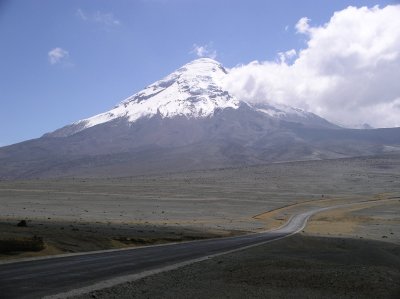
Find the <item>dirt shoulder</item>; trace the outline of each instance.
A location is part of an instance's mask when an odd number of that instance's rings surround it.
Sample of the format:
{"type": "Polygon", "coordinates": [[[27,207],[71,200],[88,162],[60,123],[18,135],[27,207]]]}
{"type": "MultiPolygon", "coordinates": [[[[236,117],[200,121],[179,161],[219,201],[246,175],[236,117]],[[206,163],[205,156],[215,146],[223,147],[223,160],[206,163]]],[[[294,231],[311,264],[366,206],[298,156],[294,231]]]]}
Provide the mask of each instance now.
{"type": "Polygon", "coordinates": [[[345,238],[332,238],[298,235],[293,237],[204,261],[171,271],[158,274],[132,282],[77,297],[74,299],[101,298],[396,298],[400,293],[400,246],[383,242],[345,238]]]}
{"type": "Polygon", "coordinates": [[[52,221],[27,221],[27,227],[18,227],[19,221],[6,220],[0,223],[0,260],[11,260],[24,258],[39,257],[60,254],[132,247],[194,240],[199,239],[224,237],[237,235],[245,233],[241,231],[232,231],[213,229],[201,229],[175,225],[176,226],[160,226],[148,224],[144,225],[132,224],[116,224],[52,221]],[[34,244],[35,237],[43,239],[44,245],[44,249],[35,251],[28,248],[29,244],[34,244]],[[27,250],[13,251],[11,246],[25,246],[27,250]]]}
{"type": "Polygon", "coordinates": [[[393,201],[381,201],[369,202],[351,207],[336,209],[318,214],[311,218],[307,226],[304,230],[306,234],[316,236],[328,236],[343,237],[363,239],[380,240],[400,244],[400,199],[393,198],[393,201]]]}
{"type": "MultiPolygon", "coordinates": [[[[400,298],[400,242],[398,242],[400,201],[383,201],[389,197],[381,195],[371,201],[350,207],[329,211],[315,215],[302,233],[285,239],[203,261],[171,271],[150,276],[139,280],[75,297],[75,299],[102,298],[273,298],[400,298]]],[[[266,215],[274,217],[282,217],[294,209],[298,211],[310,205],[326,206],[334,201],[340,203],[343,199],[328,199],[317,202],[311,202],[293,205],[258,215],[268,221],[266,215]]]]}

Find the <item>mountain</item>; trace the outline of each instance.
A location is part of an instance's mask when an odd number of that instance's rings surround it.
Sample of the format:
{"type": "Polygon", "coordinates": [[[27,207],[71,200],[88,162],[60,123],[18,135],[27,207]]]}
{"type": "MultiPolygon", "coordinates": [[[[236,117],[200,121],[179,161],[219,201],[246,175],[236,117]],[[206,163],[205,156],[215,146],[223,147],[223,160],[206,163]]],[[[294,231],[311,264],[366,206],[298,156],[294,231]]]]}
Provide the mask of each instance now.
{"type": "MultiPolygon", "coordinates": [[[[77,122],[45,135],[53,137],[67,137],[94,126],[116,120],[123,119],[132,124],[140,119],[158,116],[164,119],[168,118],[185,117],[191,119],[212,117],[216,111],[221,111],[228,108],[237,109],[242,105],[251,105],[240,101],[223,89],[223,81],[227,73],[226,69],[217,61],[207,58],[201,58],[187,64],[163,79],[148,86],[143,90],[124,100],[111,110],[77,122]]],[[[316,115],[305,111],[287,106],[275,106],[264,104],[259,104],[253,107],[257,111],[262,112],[271,117],[283,120],[302,123],[306,125],[313,125],[330,127],[334,126],[316,115]]]]}
{"type": "Polygon", "coordinates": [[[148,86],[143,90],[124,100],[109,111],[81,120],[49,133],[39,138],[0,148],[0,179],[64,176],[120,176],[210,168],[248,165],[279,161],[306,159],[323,159],[376,154],[400,149],[400,128],[365,130],[354,130],[341,128],[312,113],[288,106],[280,106],[269,104],[251,104],[236,98],[223,88],[223,83],[228,71],[219,63],[209,58],[203,58],[188,63],[163,79],[148,86]]]}
{"type": "Polygon", "coordinates": [[[174,118],[179,116],[183,116],[189,118],[203,118],[212,116],[217,109],[223,109],[227,108],[238,109],[240,102],[222,88],[221,83],[227,72],[219,63],[211,59],[206,58],[202,58],[187,64],[163,79],[148,86],[143,90],[124,100],[111,110],[106,112],[77,122],[47,135],[61,137],[69,136],[78,132],[96,125],[105,123],[119,119],[125,119],[131,124],[142,118],[150,118],[156,116],[163,118],[174,118]]]}

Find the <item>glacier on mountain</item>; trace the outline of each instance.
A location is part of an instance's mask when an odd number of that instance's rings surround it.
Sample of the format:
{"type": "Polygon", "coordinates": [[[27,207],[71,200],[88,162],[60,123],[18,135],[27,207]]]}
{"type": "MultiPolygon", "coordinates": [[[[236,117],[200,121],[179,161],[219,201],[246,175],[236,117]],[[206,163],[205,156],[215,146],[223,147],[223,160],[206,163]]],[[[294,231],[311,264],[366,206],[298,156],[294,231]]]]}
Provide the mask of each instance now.
{"type": "Polygon", "coordinates": [[[153,116],[157,114],[164,118],[166,117],[185,116],[189,118],[194,117],[207,117],[212,115],[216,109],[232,108],[236,110],[239,106],[239,101],[222,88],[221,83],[222,79],[227,73],[220,63],[208,58],[201,58],[187,64],[161,80],[154,83],[148,86],[143,90],[124,100],[111,110],[77,122],[74,125],[83,125],[81,129],[87,128],[122,117],[128,119],[129,122],[134,122],[140,118],[153,116]]]}
{"type": "Polygon", "coordinates": [[[157,115],[163,118],[185,117],[189,119],[194,118],[203,118],[212,117],[216,111],[220,111],[227,108],[236,109],[244,105],[251,109],[268,117],[285,121],[301,123],[308,125],[313,124],[332,126],[331,124],[312,113],[288,106],[266,103],[251,104],[237,98],[224,88],[224,80],[229,72],[218,62],[209,58],[200,58],[185,65],[164,78],[148,86],[141,91],[125,99],[112,109],[108,111],[76,122],[46,135],[56,137],[69,136],[89,128],[118,119],[123,119],[132,124],[142,118],[150,118],[157,115]]]}

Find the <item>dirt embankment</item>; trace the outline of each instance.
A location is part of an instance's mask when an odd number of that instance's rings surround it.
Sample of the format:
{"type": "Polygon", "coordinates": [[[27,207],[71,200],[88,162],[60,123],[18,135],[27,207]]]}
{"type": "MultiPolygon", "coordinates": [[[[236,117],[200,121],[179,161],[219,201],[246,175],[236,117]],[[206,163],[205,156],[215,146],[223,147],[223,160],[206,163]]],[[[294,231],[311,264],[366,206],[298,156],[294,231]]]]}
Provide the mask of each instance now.
{"type": "Polygon", "coordinates": [[[171,271],[154,275],[140,280],[76,297],[73,299],[106,298],[265,298],[400,298],[400,246],[391,243],[374,241],[336,238],[314,237],[297,235],[290,238],[215,258],[171,271]]]}
{"type": "Polygon", "coordinates": [[[78,222],[28,221],[26,227],[17,226],[18,222],[7,221],[9,222],[0,222],[0,260],[8,260],[24,258],[47,256],[58,254],[73,253],[109,249],[114,249],[157,244],[186,241],[209,238],[215,238],[235,235],[245,233],[240,231],[229,231],[213,229],[201,230],[194,228],[179,226],[169,226],[121,224],[87,223],[78,222]],[[36,245],[40,243],[41,247],[36,245]]]}

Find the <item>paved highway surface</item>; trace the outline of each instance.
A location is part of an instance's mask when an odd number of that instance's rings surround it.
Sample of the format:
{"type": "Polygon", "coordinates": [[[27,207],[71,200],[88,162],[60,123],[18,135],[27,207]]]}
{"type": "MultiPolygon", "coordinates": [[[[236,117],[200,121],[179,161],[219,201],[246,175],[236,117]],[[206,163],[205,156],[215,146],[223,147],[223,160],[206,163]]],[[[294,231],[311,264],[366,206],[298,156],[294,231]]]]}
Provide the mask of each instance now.
{"type": "Polygon", "coordinates": [[[340,206],[325,208],[316,208],[307,212],[294,215],[285,225],[278,229],[261,233],[257,233],[235,237],[214,239],[171,244],[160,246],[153,246],[123,250],[82,254],[83,255],[68,256],[37,260],[25,261],[0,265],[0,298],[41,298],[48,295],[52,295],[80,288],[117,277],[127,275],[137,274],[166,267],[180,263],[226,252],[282,238],[298,232],[304,228],[309,217],[315,213],[340,206]]]}

